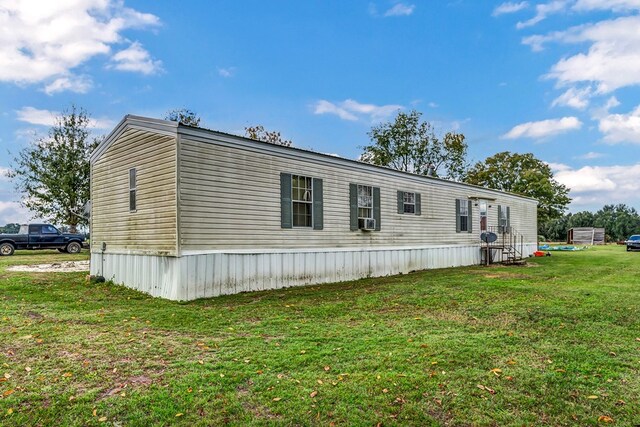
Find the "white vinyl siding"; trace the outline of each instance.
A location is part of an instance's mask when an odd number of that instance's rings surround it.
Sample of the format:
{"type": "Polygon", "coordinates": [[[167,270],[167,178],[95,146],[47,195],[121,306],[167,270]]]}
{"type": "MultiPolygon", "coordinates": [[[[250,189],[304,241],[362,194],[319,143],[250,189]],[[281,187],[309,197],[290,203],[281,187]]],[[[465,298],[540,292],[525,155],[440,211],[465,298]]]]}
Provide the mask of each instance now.
{"type": "Polygon", "coordinates": [[[100,251],[101,242],[107,243],[107,252],[125,252],[169,255],[177,253],[176,145],[176,138],[130,128],[125,131],[92,163],[91,178],[92,217],[91,238],[92,251],[100,251]],[[135,190],[135,215],[130,214],[132,183],[135,190]],[[135,182],[132,181],[131,170],[135,170],[135,182]]]}
{"type": "MultiPolygon", "coordinates": [[[[180,241],[182,250],[191,252],[228,249],[327,248],[333,247],[438,245],[447,244],[474,244],[479,242],[479,233],[456,233],[456,218],[451,207],[457,198],[467,200],[470,196],[499,198],[512,207],[512,225],[525,235],[525,241],[536,242],[536,201],[442,180],[421,178],[377,168],[362,168],[350,162],[335,164],[336,160],[313,154],[257,143],[244,143],[225,136],[220,140],[214,135],[210,138],[181,135],[180,140],[180,241]],[[306,226],[283,231],[281,223],[280,171],[309,177],[309,170],[323,179],[324,228],[320,233],[306,226]],[[380,212],[384,225],[378,233],[350,232],[350,214],[349,185],[355,182],[365,183],[372,182],[380,189],[380,212]],[[397,188],[410,188],[422,196],[422,211],[420,215],[397,215],[397,188]],[[244,194],[244,198],[237,198],[237,194],[244,194]]],[[[479,223],[476,208],[469,219],[470,223],[479,223]]],[[[489,216],[497,220],[496,213],[489,216]]]]}

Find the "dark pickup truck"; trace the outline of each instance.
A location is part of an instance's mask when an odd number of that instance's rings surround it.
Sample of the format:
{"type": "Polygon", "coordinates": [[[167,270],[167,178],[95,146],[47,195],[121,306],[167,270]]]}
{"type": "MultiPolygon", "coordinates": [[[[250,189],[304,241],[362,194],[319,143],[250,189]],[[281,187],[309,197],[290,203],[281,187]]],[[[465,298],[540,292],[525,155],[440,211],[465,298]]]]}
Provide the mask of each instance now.
{"type": "Polygon", "coordinates": [[[27,249],[31,250],[40,249],[58,249],[58,251],[76,254],[86,245],[84,236],[80,234],[74,234],[62,233],[54,226],[47,224],[32,224],[21,226],[18,234],[0,234],[0,256],[12,256],[16,249],[27,249]]]}

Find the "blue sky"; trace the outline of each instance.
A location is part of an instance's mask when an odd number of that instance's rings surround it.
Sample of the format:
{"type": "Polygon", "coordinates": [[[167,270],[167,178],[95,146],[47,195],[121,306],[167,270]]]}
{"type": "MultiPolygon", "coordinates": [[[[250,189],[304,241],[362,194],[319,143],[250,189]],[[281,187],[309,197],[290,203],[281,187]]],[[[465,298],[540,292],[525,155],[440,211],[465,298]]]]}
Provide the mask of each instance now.
{"type": "MultiPolygon", "coordinates": [[[[640,209],[640,0],[479,1],[475,0],[427,1],[194,1],[179,5],[174,2],[103,0],[20,1],[0,0],[0,85],[0,172],[10,168],[11,157],[38,135],[44,135],[56,114],[73,103],[88,110],[94,119],[95,135],[107,133],[127,113],[161,118],[171,108],[188,107],[199,114],[205,127],[242,135],[244,127],[259,124],[282,133],[297,146],[357,159],[372,124],[392,119],[398,110],[418,109],[442,133],[452,129],[465,134],[474,163],[500,151],[531,152],[551,165],[559,181],[571,187],[572,211],[600,208],[604,203],[626,203],[640,209]]],[[[16,204],[18,197],[7,178],[0,178],[0,223],[28,221],[30,215],[16,204]]]]}

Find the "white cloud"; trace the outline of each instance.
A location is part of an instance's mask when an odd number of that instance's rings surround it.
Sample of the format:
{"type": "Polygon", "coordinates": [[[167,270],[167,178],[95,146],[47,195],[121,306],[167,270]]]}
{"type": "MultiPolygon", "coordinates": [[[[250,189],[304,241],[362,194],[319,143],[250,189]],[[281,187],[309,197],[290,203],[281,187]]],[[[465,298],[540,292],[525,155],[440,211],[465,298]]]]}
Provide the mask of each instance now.
{"type": "Polygon", "coordinates": [[[583,155],[579,156],[577,156],[577,158],[587,160],[591,160],[600,158],[604,157],[604,154],[603,153],[593,152],[588,152],[583,155]]]}
{"type": "Polygon", "coordinates": [[[589,43],[589,48],[587,52],[582,52],[563,58],[556,63],[545,77],[555,79],[559,86],[569,86],[582,83],[595,84],[597,93],[604,94],[612,92],[620,88],[631,86],[640,85],[640,20],[640,16],[635,15],[606,20],[593,24],[583,25],[570,28],[565,31],[552,32],[546,35],[535,35],[524,38],[523,44],[530,45],[533,51],[539,51],[543,49],[545,43],[555,42],[576,44],[589,43]]]}
{"type": "Polygon", "coordinates": [[[76,89],[82,87],[59,79],[71,76],[74,69],[98,55],[108,55],[113,45],[123,42],[122,32],[126,29],[152,27],[160,24],[159,18],[151,14],[141,13],[124,6],[123,0],[71,0],[49,1],[27,0],[20,1],[0,0],[0,81],[24,84],[45,83],[51,90],[76,89]]]}
{"type": "Polygon", "coordinates": [[[384,17],[401,16],[407,16],[412,15],[414,11],[416,6],[412,4],[398,3],[393,6],[384,13],[384,17]]]}
{"type": "Polygon", "coordinates": [[[561,11],[565,10],[569,2],[570,1],[564,0],[554,0],[547,3],[539,4],[535,7],[536,11],[536,15],[532,18],[524,22],[518,22],[515,28],[521,29],[532,26],[540,22],[545,19],[550,15],[561,12],[561,11]]]}
{"type": "Polygon", "coordinates": [[[518,12],[524,9],[528,8],[529,4],[527,1],[522,1],[520,2],[506,2],[501,4],[494,9],[492,16],[499,16],[505,14],[509,14],[518,12]]]}
{"type": "Polygon", "coordinates": [[[607,10],[611,10],[615,12],[622,12],[640,10],[640,0],[577,0],[573,7],[574,10],[579,11],[607,10]]]}
{"type": "Polygon", "coordinates": [[[589,100],[592,95],[592,91],[591,87],[587,87],[580,89],[573,87],[571,87],[561,95],[555,99],[552,103],[552,107],[559,106],[566,106],[581,110],[584,110],[589,104],[589,100]]]}
{"type": "Polygon", "coordinates": [[[138,41],[134,42],[127,48],[118,52],[111,57],[111,62],[107,67],[122,71],[137,72],[148,75],[157,73],[162,71],[162,62],[158,60],[154,60],[150,55],[149,52],[144,49],[138,41]]]}
{"type": "MultiPolygon", "coordinates": [[[[35,125],[51,127],[56,124],[56,118],[60,116],[61,112],[47,110],[37,109],[33,107],[24,107],[21,109],[16,111],[16,118],[20,121],[35,125]]],[[[115,122],[106,118],[102,118],[98,119],[91,119],[88,127],[92,129],[109,129],[115,127],[115,122]]],[[[31,135],[32,130],[29,131],[31,135]]]]}
{"type": "Polygon", "coordinates": [[[604,136],[604,141],[611,143],[620,143],[624,142],[640,144],[640,104],[628,114],[607,114],[599,119],[599,129],[604,136]]]}
{"type": "Polygon", "coordinates": [[[586,166],[578,169],[568,168],[555,172],[554,176],[556,180],[570,188],[570,195],[573,199],[572,206],[581,206],[600,207],[605,203],[623,203],[632,204],[637,203],[638,195],[640,191],[640,163],[632,165],[597,166],[586,166]]]}
{"type": "Polygon", "coordinates": [[[437,103],[433,102],[429,102],[428,105],[431,108],[437,108],[440,106],[437,103]]]}
{"type": "Polygon", "coordinates": [[[47,126],[51,126],[55,124],[56,117],[60,114],[57,112],[37,109],[33,107],[24,107],[16,112],[17,120],[28,123],[36,125],[47,126]]]}
{"type": "Polygon", "coordinates": [[[551,169],[554,174],[558,172],[563,171],[569,170],[572,168],[568,165],[560,163],[546,162],[545,162],[551,169]]]}
{"type": "Polygon", "coordinates": [[[564,117],[560,119],[551,119],[540,121],[523,123],[514,127],[501,138],[507,139],[530,138],[539,139],[564,133],[574,130],[578,130],[582,127],[582,123],[577,117],[564,117]]]}
{"type": "Polygon", "coordinates": [[[7,181],[10,179],[7,177],[7,173],[8,173],[10,169],[5,167],[0,166],[0,181],[7,181]]]}
{"type": "Polygon", "coordinates": [[[351,99],[346,100],[338,103],[333,103],[326,100],[317,101],[314,106],[314,114],[334,114],[344,120],[354,121],[359,119],[365,117],[372,121],[378,121],[388,118],[404,107],[400,105],[385,105],[379,106],[372,104],[363,104],[351,99]]]}
{"type": "Polygon", "coordinates": [[[0,201],[0,225],[4,225],[10,223],[18,223],[20,224],[29,222],[32,215],[28,210],[22,207],[19,203],[10,201],[0,201]]]}
{"type": "Polygon", "coordinates": [[[76,76],[70,75],[63,77],[59,77],[44,87],[44,92],[48,95],[52,95],[56,93],[65,91],[67,90],[78,93],[87,93],[93,85],[93,83],[90,77],[85,75],[81,76],[76,76]]]}
{"type": "Polygon", "coordinates": [[[218,70],[218,74],[222,77],[228,78],[234,76],[236,71],[235,67],[228,67],[224,68],[220,67],[216,70],[218,70]]]}

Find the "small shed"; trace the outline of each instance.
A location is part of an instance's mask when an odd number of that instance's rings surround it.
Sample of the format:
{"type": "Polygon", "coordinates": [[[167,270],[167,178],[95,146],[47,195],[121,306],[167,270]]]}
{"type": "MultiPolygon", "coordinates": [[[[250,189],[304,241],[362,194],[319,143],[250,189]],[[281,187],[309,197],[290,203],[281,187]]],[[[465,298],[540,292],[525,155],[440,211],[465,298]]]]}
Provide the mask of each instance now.
{"type": "Polygon", "coordinates": [[[601,245],[605,244],[605,228],[583,227],[578,228],[572,228],[568,231],[567,236],[567,243],[577,245],[601,245]]]}

